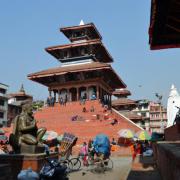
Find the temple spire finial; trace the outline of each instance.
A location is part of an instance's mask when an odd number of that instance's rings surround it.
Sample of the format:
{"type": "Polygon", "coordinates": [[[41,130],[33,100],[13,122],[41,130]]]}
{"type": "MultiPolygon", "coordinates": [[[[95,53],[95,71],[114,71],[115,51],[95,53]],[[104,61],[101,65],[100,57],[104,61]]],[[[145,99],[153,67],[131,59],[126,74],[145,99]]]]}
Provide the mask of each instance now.
{"type": "Polygon", "coordinates": [[[24,87],[22,83],[20,90],[18,91],[25,93],[24,87]]]}
{"type": "Polygon", "coordinates": [[[80,23],[78,24],[80,25],[84,25],[85,24],[83,20],[81,19],[80,23]]]}

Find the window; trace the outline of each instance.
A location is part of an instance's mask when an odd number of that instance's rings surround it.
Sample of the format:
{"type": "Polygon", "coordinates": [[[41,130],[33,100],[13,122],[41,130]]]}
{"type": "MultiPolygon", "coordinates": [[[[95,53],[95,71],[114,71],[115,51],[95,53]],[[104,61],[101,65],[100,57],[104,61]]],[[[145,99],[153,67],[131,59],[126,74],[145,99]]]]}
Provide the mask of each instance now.
{"type": "Polygon", "coordinates": [[[4,100],[0,99],[0,106],[4,106],[5,103],[4,100]]]}
{"type": "Polygon", "coordinates": [[[0,93],[5,94],[6,92],[6,90],[1,88],[0,89],[0,93]]]}
{"type": "Polygon", "coordinates": [[[4,113],[2,112],[0,112],[0,118],[4,118],[4,113]]]}
{"type": "Polygon", "coordinates": [[[142,118],[143,117],[146,117],[146,113],[141,113],[142,118]]]}
{"type": "Polygon", "coordinates": [[[143,121],[141,121],[141,126],[145,126],[145,122],[143,121]]]}

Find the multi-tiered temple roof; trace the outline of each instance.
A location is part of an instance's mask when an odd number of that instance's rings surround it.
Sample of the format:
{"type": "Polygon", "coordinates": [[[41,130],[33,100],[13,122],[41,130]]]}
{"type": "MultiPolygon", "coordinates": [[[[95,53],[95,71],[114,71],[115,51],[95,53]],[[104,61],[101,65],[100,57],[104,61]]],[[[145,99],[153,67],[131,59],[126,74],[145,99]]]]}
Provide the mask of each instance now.
{"type": "MultiPolygon", "coordinates": [[[[76,88],[71,92],[70,96],[72,96],[72,93],[79,93],[76,98],[72,98],[77,100],[83,94],[78,90],[83,88],[79,86],[86,86],[86,91],[88,94],[88,88],[94,86],[93,92],[96,92],[98,97],[102,99],[106,95],[110,96],[115,89],[120,88],[125,88],[126,86],[124,82],[121,79],[115,72],[109,63],[113,62],[113,59],[105,47],[102,42],[102,37],[93,23],[87,24],[82,24],[78,26],[74,26],[62,28],[59,30],[70,40],[70,44],[49,47],[44,49],[62,63],[61,66],[55,68],[49,69],[27,75],[29,79],[37,82],[49,87],[49,90],[59,94],[61,94],[61,90],[65,88],[69,93],[72,88],[76,88]]],[[[90,91],[89,94],[93,94],[90,91]]]]}

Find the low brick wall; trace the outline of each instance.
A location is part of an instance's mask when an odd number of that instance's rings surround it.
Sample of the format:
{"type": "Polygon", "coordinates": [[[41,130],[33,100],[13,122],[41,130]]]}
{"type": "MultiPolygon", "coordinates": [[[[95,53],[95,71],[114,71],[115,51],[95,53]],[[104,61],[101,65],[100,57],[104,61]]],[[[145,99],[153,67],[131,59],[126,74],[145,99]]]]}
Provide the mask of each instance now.
{"type": "Polygon", "coordinates": [[[180,141],[176,141],[172,142],[164,141],[165,142],[160,142],[153,144],[154,156],[155,159],[159,170],[163,179],[164,180],[180,180],[180,141]]]}
{"type": "Polygon", "coordinates": [[[13,179],[12,174],[12,170],[10,165],[8,164],[0,164],[0,180],[12,180],[13,179]]]}
{"type": "MultiPolygon", "coordinates": [[[[11,172],[12,178],[13,180],[17,180],[17,176],[22,169],[28,169],[30,166],[34,171],[39,172],[42,167],[46,162],[47,155],[44,153],[40,154],[1,154],[0,157],[0,165],[7,164],[11,167],[11,172]]],[[[58,154],[56,153],[52,153],[47,157],[50,158],[58,158],[58,154]]]]}
{"type": "Polygon", "coordinates": [[[176,125],[178,124],[174,125],[165,129],[165,140],[168,141],[175,141],[180,140],[180,125],[176,125]]]}

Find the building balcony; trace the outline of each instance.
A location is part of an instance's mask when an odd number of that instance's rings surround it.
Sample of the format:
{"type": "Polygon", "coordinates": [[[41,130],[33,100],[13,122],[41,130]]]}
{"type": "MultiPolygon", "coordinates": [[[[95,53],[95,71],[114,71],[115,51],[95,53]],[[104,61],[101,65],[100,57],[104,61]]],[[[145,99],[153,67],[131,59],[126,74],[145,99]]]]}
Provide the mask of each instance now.
{"type": "Polygon", "coordinates": [[[7,99],[8,98],[7,94],[0,93],[0,97],[6,98],[7,99]]]}
{"type": "Polygon", "coordinates": [[[150,128],[161,128],[161,125],[151,125],[150,123],[150,128]]]}
{"type": "Polygon", "coordinates": [[[162,118],[158,117],[160,118],[150,118],[150,121],[165,121],[166,123],[167,119],[168,118],[162,118]]]}
{"type": "Polygon", "coordinates": [[[5,106],[1,106],[0,104],[0,110],[3,111],[7,111],[7,107],[5,106]]]}
{"type": "MultiPolygon", "coordinates": [[[[162,124],[150,124],[150,128],[162,128],[162,124]]],[[[164,124],[163,127],[166,128],[166,124],[164,124]]]]}

